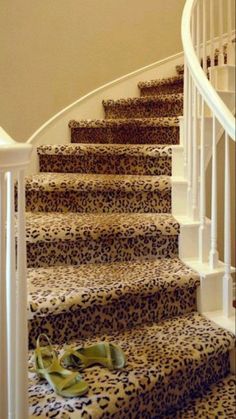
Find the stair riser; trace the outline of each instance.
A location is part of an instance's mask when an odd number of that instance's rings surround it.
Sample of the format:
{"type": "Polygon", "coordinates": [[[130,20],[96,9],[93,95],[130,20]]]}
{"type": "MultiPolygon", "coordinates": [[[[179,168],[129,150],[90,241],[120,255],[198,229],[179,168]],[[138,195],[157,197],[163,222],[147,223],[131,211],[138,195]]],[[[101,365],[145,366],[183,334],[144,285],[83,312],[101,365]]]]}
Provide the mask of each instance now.
{"type": "Polygon", "coordinates": [[[140,236],[133,238],[125,238],[115,237],[112,239],[108,238],[97,240],[90,239],[77,241],[63,240],[56,242],[39,241],[35,243],[27,243],[27,259],[28,267],[42,267],[58,265],[77,265],[91,263],[100,263],[136,260],[140,258],[147,260],[155,258],[170,257],[176,257],[178,254],[178,235],[174,236],[140,236]]]}
{"type": "Polygon", "coordinates": [[[27,211],[42,212],[69,212],[106,213],[116,212],[120,213],[124,212],[127,213],[131,212],[136,213],[142,212],[151,213],[171,213],[171,189],[167,188],[167,192],[160,194],[157,192],[123,192],[117,191],[99,192],[77,192],[73,191],[61,192],[44,192],[26,191],[26,207],[27,211]]]}
{"type": "Polygon", "coordinates": [[[166,116],[170,117],[179,116],[183,115],[183,100],[177,98],[175,102],[153,102],[140,104],[120,105],[122,104],[104,106],[105,112],[105,118],[115,119],[128,118],[137,118],[166,117],[166,116]]]}
{"type": "Polygon", "coordinates": [[[183,93],[183,81],[182,81],[177,84],[164,85],[149,87],[144,87],[140,88],[140,93],[142,97],[147,96],[154,96],[160,94],[168,94],[179,93],[183,93]]]}
{"type": "Polygon", "coordinates": [[[113,128],[109,127],[101,128],[71,128],[71,143],[96,143],[123,144],[179,144],[179,127],[161,127],[120,126],[113,128]]]}
{"type": "Polygon", "coordinates": [[[167,175],[171,176],[171,157],[165,156],[167,157],[131,157],[107,155],[103,157],[103,156],[90,155],[89,157],[81,156],[46,155],[40,155],[39,158],[40,171],[45,172],[81,173],[108,174],[118,174],[125,175],[123,174],[140,175],[167,175]]]}
{"type": "Polygon", "coordinates": [[[139,294],[131,294],[127,292],[126,296],[119,299],[112,299],[104,305],[94,304],[88,307],[77,306],[73,305],[72,310],[69,309],[65,312],[56,315],[50,314],[44,317],[36,317],[28,322],[29,332],[29,347],[34,349],[39,333],[46,333],[54,344],[64,344],[74,340],[91,337],[97,335],[120,331],[148,322],[158,322],[165,319],[193,311],[196,309],[196,287],[191,288],[183,286],[172,290],[163,290],[157,293],[151,295],[139,294]]]}
{"type": "MultiPolygon", "coordinates": [[[[182,370],[174,376],[170,374],[167,380],[155,383],[151,391],[147,392],[140,392],[137,396],[127,400],[127,404],[119,408],[119,413],[113,416],[116,419],[125,419],[128,417],[127,412],[138,412],[137,418],[148,419],[164,419],[169,415],[173,418],[180,418],[175,408],[180,409],[184,406],[186,402],[192,399],[194,395],[202,392],[204,393],[209,386],[225,377],[229,372],[229,366],[228,353],[218,356],[216,355],[211,357],[211,359],[206,362],[202,362],[195,372],[190,365],[182,370]],[[154,414],[158,411],[158,415],[154,414]]],[[[186,417],[181,417],[181,419],[185,419],[186,417]]]]}

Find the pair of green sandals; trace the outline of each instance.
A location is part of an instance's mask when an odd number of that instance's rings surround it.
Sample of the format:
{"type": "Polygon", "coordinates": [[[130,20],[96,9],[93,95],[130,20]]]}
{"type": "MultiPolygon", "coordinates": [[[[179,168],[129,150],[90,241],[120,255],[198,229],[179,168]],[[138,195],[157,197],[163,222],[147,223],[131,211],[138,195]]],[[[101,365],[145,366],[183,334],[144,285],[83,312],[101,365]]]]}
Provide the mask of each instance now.
{"type": "Polygon", "coordinates": [[[124,367],[126,362],[124,353],[120,347],[112,343],[102,342],[86,347],[72,349],[69,347],[59,359],[56,352],[53,349],[49,339],[46,334],[40,334],[37,340],[37,344],[34,353],[35,368],[34,371],[42,378],[46,379],[56,393],[63,397],[75,397],[83,395],[88,391],[88,385],[83,379],[79,371],[96,364],[104,366],[111,370],[114,369],[120,369],[124,367]],[[42,339],[47,340],[47,345],[41,346],[42,339]],[[72,367],[73,371],[66,368],[64,367],[72,367]]]}

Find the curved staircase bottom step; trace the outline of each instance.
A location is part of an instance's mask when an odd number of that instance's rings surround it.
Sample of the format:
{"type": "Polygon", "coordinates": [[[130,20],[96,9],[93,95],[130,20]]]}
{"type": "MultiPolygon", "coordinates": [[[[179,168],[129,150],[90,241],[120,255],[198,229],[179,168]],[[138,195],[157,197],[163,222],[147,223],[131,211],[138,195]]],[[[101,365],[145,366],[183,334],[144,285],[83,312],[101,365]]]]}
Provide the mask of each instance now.
{"type": "Polygon", "coordinates": [[[236,411],[236,396],[235,392],[236,386],[236,376],[230,374],[225,378],[213,385],[206,391],[202,392],[196,399],[194,399],[187,403],[186,407],[179,411],[174,411],[169,415],[165,416],[166,419],[173,419],[173,417],[176,419],[197,419],[216,418],[220,418],[234,419],[236,411]]]}
{"type": "Polygon", "coordinates": [[[157,418],[165,414],[174,407],[181,408],[187,400],[207,389],[211,385],[229,374],[229,356],[228,351],[233,347],[233,335],[226,331],[216,326],[199,314],[196,312],[166,320],[158,324],[154,323],[127,330],[122,333],[114,333],[108,336],[96,337],[90,340],[73,342],[77,346],[86,345],[103,340],[114,342],[121,346],[126,355],[127,363],[123,369],[112,371],[96,366],[83,370],[83,377],[89,386],[88,394],[79,398],[64,399],[56,395],[46,382],[39,379],[34,373],[30,373],[29,388],[30,417],[54,417],[70,419],[85,418],[157,418]]]}

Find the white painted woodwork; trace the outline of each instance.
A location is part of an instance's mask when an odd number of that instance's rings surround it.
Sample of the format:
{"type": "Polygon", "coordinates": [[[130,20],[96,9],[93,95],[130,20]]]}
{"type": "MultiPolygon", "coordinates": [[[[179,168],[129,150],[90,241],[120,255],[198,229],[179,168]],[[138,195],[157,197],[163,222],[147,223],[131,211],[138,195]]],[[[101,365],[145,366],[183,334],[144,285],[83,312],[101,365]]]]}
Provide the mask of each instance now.
{"type": "Polygon", "coordinates": [[[27,364],[28,356],[27,313],[26,260],[25,233],[25,211],[24,188],[24,170],[29,164],[32,146],[17,143],[0,127],[0,236],[0,269],[1,273],[0,284],[0,307],[1,321],[0,338],[1,350],[0,365],[1,369],[0,380],[1,389],[0,396],[0,419],[26,419],[28,415],[27,389],[28,385],[28,368],[27,364]],[[15,196],[14,189],[17,178],[19,190],[17,227],[18,233],[18,245],[16,254],[16,231],[15,208],[15,196]]]}

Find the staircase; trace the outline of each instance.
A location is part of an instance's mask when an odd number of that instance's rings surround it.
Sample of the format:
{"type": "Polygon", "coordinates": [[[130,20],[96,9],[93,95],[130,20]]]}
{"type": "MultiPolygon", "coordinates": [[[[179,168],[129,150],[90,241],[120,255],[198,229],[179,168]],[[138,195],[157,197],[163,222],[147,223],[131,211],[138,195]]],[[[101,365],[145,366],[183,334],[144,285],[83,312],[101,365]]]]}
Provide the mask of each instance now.
{"type": "Polygon", "coordinates": [[[39,159],[40,173],[26,178],[26,233],[30,314],[29,327],[29,345],[32,350],[40,333],[46,333],[60,353],[66,345],[86,345],[103,340],[119,344],[127,356],[127,365],[123,370],[112,371],[96,366],[84,371],[83,375],[90,388],[88,394],[79,398],[65,399],[55,395],[48,384],[34,374],[30,373],[29,400],[31,417],[86,418],[126,418],[211,417],[211,412],[229,418],[234,418],[234,402],[233,391],[236,381],[230,373],[229,351],[233,346],[233,335],[215,325],[197,312],[197,290],[200,284],[199,275],[179,259],[179,241],[180,225],[172,214],[172,147],[179,143],[179,117],[183,112],[183,68],[179,67],[175,77],[138,83],[141,95],[137,98],[103,101],[105,119],[99,120],[69,121],[71,144],[41,145],[37,149],[39,159]]]}

